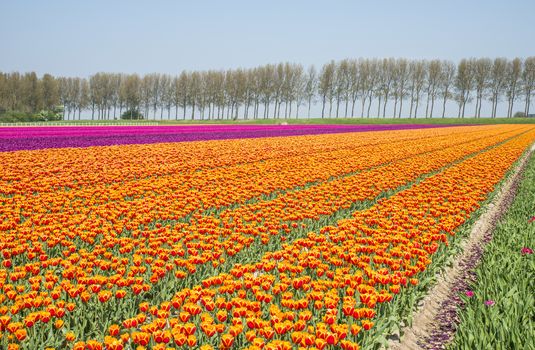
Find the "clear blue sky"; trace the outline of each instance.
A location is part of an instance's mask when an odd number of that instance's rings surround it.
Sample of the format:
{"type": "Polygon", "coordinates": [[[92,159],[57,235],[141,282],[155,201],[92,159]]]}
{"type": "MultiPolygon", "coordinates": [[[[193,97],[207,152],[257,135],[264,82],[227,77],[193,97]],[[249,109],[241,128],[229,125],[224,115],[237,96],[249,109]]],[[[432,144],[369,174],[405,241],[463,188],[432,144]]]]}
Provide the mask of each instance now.
{"type": "Polygon", "coordinates": [[[452,0],[437,1],[427,0],[307,1],[295,0],[277,1],[128,1],[124,0],[60,1],[0,0],[0,71],[33,71],[68,76],[86,76],[99,71],[133,73],[176,73],[183,69],[194,70],[246,67],[283,61],[320,65],[329,60],[350,57],[390,57],[458,59],[462,57],[483,56],[525,57],[535,54],[535,0],[486,1],[452,0]]]}

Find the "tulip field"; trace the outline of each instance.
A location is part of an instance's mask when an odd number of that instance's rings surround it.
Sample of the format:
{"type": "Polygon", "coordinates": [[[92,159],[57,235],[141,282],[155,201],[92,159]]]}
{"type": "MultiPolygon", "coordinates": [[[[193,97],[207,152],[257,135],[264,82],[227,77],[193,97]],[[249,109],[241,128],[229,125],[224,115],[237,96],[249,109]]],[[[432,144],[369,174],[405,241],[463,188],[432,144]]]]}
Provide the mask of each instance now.
{"type": "Polygon", "coordinates": [[[430,278],[426,273],[437,254],[444,254],[461,226],[478,210],[535,140],[535,125],[428,126],[408,125],[360,126],[356,125],[286,126],[136,127],[78,127],[0,128],[0,349],[249,349],[284,350],[304,348],[350,350],[381,347],[378,334],[386,331],[385,322],[411,306],[404,302],[424,280],[430,278]]]}

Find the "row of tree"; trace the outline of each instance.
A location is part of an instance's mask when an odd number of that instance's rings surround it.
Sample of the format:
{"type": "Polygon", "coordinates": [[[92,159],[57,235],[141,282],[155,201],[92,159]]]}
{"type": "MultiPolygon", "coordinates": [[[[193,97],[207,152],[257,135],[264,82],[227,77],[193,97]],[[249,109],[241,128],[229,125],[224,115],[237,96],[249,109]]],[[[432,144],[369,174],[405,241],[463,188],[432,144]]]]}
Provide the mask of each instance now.
{"type": "Polygon", "coordinates": [[[438,112],[441,117],[445,117],[447,101],[455,101],[458,106],[457,117],[465,117],[467,103],[475,101],[474,117],[481,117],[481,105],[487,100],[491,108],[490,117],[496,117],[498,103],[507,102],[507,117],[512,117],[514,102],[522,99],[524,115],[528,115],[532,96],[535,92],[535,56],[524,59],[486,58],[461,59],[457,64],[443,60],[373,59],[348,59],[326,63],[318,72],[313,65],[306,69],[300,64],[283,63],[266,65],[250,69],[237,69],[222,71],[183,72],[176,76],[164,74],[149,74],[142,76],[131,74],[98,73],[88,78],[54,77],[46,73],[41,79],[34,73],[0,73],[0,110],[34,112],[62,104],[65,119],[80,119],[83,112],[90,111],[92,119],[113,119],[133,113],[154,119],[190,119],[285,118],[303,116],[299,109],[306,106],[306,115],[310,116],[312,106],[321,103],[321,117],[411,117],[423,116],[431,118],[438,112]]]}

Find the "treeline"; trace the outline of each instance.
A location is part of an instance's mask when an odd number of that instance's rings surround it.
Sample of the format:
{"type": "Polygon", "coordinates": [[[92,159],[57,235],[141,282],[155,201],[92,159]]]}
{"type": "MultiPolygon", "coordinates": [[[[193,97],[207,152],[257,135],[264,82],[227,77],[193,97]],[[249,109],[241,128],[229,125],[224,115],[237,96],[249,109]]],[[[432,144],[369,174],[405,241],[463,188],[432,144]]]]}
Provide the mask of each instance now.
{"type": "Polygon", "coordinates": [[[146,119],[233,119],[284,118],[310,116],[312,106],[319,103],[321,107],[321,117],[426,117],[445,116],[447,101],[455,101],[458,107],[456,116],[464,117],[469,114],[466,110],[467,103],[475,102],[475,110],[469,116],[481,117],[481,105],[487,102],[491,108],[490,117],[496,117],[498,103],[507,103],[507,117],[512,117],[515,101],[521,101],[523,113],[528,116],[532,97],[535,90],[535,56],[524,59],[486,58],[461,59],[457,64],[444,60],[372,59],[348,59],[326,63],[319,71],[313,66],[306,68],[299,64],[283,63],[266,65],[250,69],[236,69],[224,71],[184,71],[176,76],[165,74],[149,74],[142,76],[135,74],[98,73],[88,78],[56,77],[46,74],[40,78],[34,73],[0,73],[0,111],[19,111],[34,113],[42,109],[50,110],[63,105],[63,119],[80,119],[83,112],[89,111],[92,119],[112,119],[142,116],[146,119]]]}

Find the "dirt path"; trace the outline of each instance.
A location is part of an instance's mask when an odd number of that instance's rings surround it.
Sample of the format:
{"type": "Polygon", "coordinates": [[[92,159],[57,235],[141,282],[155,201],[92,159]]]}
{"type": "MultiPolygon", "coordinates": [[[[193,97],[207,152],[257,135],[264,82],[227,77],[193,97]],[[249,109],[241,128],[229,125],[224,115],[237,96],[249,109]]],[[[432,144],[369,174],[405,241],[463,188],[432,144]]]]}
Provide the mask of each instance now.
{"type": "Polygon", "coordinates": [[[437,282],[420,304],[420,308],[413,315],[412,326],[403,328],[401,332],[401,340],[390,340],[389,349],[399,350],[412,349],[444,349],[446,344],[453,339],[456,325],[458,322],[457,309],[463,305],[460,295],[468,290],[470,283],[474,281],[476,277],[473,270],[482,258],[484,246],[492,239],[492,234],[497,222],[512,202],[521,179],[521,175],[524,170],[530,155],[535,149],[535,143],[520,161],[512,174],[504,183],[498,193],[488,206],[486,211],[475,223],[469,236],[462,244],[462,253],[451,258],[452,264],[438,276],[437,282]]]}

